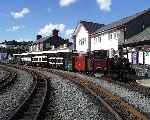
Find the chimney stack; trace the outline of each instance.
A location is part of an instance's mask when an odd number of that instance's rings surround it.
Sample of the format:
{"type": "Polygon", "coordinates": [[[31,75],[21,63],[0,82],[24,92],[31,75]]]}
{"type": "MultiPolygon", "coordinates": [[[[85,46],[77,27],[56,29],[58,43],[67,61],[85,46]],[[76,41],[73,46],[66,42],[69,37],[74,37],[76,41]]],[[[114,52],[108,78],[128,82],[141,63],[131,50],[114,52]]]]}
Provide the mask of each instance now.
{"type": "Polygon", "coordinates": [[[42,35],[37,35],[36,38],[38,40],[42,38],[42,35]]]}
{"type": "Polygon", "coordinates": [[[55,29],[53,31],[53,36],[58,36],[59,30],[55,29]]]}

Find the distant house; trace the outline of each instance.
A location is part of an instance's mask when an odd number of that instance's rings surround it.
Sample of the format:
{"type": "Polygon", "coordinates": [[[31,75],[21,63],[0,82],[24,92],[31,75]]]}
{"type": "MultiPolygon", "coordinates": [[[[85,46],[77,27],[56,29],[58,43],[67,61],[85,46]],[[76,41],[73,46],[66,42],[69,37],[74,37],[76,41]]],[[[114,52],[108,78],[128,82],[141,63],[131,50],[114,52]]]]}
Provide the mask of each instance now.
{"type": "Polygon", "coordinates": [[[8,59],[7,58],[7,53],[0,53],[0,61],[8,59]]]}
{"type": "Polygon", "coordinates": [[[41,35],[37,35],[37,37],[36,41],[34,41],[30,48],[30,52],[44,51],[60,47],[64,47],[63,46],[65,47],[65,45],[68,46],[72,45],[71,44],[69,41],[62,38],[58,35],[59,31],[55,29],[56,30],[53,30],[52,36],[42,37],[41,35]]]}
{"type": "Polygon", "coordinates": [[[6,48],[8,46],[5,44],[0,43],[0,48],[6,48]]]}
{"type": "Polygon", "coordinates": [[[5,48],[15,48],[13,47],[17,46],[17,41],[13,40],[12,41],[8,41],[4,40],[6,41],[1,44],[3,44],[7,47],[5,48]]]}
{"type": "Polygon", "coordinates": [[[78,51],[79,52],[88,52],[90,50],[91,46],[91,39],[90,34],[91,34],[97,30],[98,29],[99,29],[104,26],[104,24],[100,24],[92,22],[82,21],[80,21],[80,22],[76,28],[73,34],[74,44],[74,50],[78,51]]]}

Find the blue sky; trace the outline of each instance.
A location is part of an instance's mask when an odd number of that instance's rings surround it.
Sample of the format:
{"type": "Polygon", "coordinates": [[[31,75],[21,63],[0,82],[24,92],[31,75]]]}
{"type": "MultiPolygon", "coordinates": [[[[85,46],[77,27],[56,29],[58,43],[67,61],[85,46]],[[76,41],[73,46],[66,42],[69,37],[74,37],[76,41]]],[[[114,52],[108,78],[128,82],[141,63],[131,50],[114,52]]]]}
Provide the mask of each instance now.
{"type": "Polygon", "coordinates": [[[111,22],[127,16],[135,14],[137,12],[150,8],[150,0],[1,0],[0,3],[0,42],[6,40],[12,40],[14,39],[20,41],[24,40],[26,41],[31,40],[35,40],[35,36],[38,34],[41,34],[45,36],[52,34],[50,33],[53,28],[57,28],[60,29],[60,34],[64,37],[69,37],[75,27],[76,27],[80,20],[85,20],[90,21],[107,24],[111,22]]]}

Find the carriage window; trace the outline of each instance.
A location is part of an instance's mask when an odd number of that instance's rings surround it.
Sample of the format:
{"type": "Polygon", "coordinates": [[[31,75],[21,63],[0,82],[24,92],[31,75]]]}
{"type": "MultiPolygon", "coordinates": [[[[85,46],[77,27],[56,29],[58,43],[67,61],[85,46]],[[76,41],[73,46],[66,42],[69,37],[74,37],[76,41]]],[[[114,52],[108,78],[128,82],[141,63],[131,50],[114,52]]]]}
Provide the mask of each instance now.
{"type": "Polygon", "coordinates": [[[54,59],[50,60],[53,62],[51,63],[55,63],[56,60],[54,59]]]}
{"type": "Polygon", "coordinates": [[[32,58],[32,61],[38,61],[38,58],[32,58]]]}
{"type": "Polygon", "coordinates": [[[63,63],[63,59],[60,59],[60,63],[63,63]]]}
{"type": "Polygon", "coordinates": [[[42,61],[47,61],[47,58],[42,58],[42,61]]]}
{"type": "Polygon", "coordinates": [[[41,58],[39,58],[39,61],[41,61],[41,58]]]}

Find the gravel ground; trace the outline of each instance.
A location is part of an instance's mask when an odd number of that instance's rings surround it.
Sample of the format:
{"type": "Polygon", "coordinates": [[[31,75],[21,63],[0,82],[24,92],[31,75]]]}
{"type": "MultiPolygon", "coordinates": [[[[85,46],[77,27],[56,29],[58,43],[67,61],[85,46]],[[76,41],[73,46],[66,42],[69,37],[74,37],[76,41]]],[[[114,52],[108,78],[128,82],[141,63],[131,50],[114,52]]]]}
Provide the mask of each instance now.
{"type": "Polygon", "coordinates": [[[115,95],[119,96],[130,103],[131,104],[135,106],[135,107],[141,111],[149,114],[150,116],[150,98],[146,97],[143,95],[137,92],[133,91],[132,91],[117,84],[111,83],[107,81],[100,79],[89,77],[87,77],[87,76],[76,73],[76,75],[80,76],[84,78],[86,77],[90,79],[92,81],[98,85],[100,85],[104,87],[106,89],[110,91],[115,95]]]}
{"type": "Polygon", "coordinates": [[[85,93],[82,89],[78,87],[74,84],[67,80],[63,79],[60,77],[50,73],[46,72],[41,72],[50,77],[50,83],[49,83],[52,87],[50,101],[48,106],[48,110],[46,114],[45,120],[86,120],[113,120],[114,117],[102,106],[95,98],[85,93]]]}
{"type": "Polygon", "coordinates": [[[5,120],[6,115],[16,108],[19,105],[20,101],[18,100],[22,98],[20,97],[26,96],[24,95],[28,93],[27,92],[33,82],[33,77],[31,75],[24,71],[18,70],[14,68],[9,68],[15,71],[17,71],[17,78],[12,86],[6,87],[8,88],[4,91],[6,92],[0,93],[0,120],[5,120]]]}
{"type": "Polygon", "coordinates": [[[0,80],[4,77],[5,77],[6,74],[7,76],[7,71],[4,70],[0,68],[0,80]]]}

